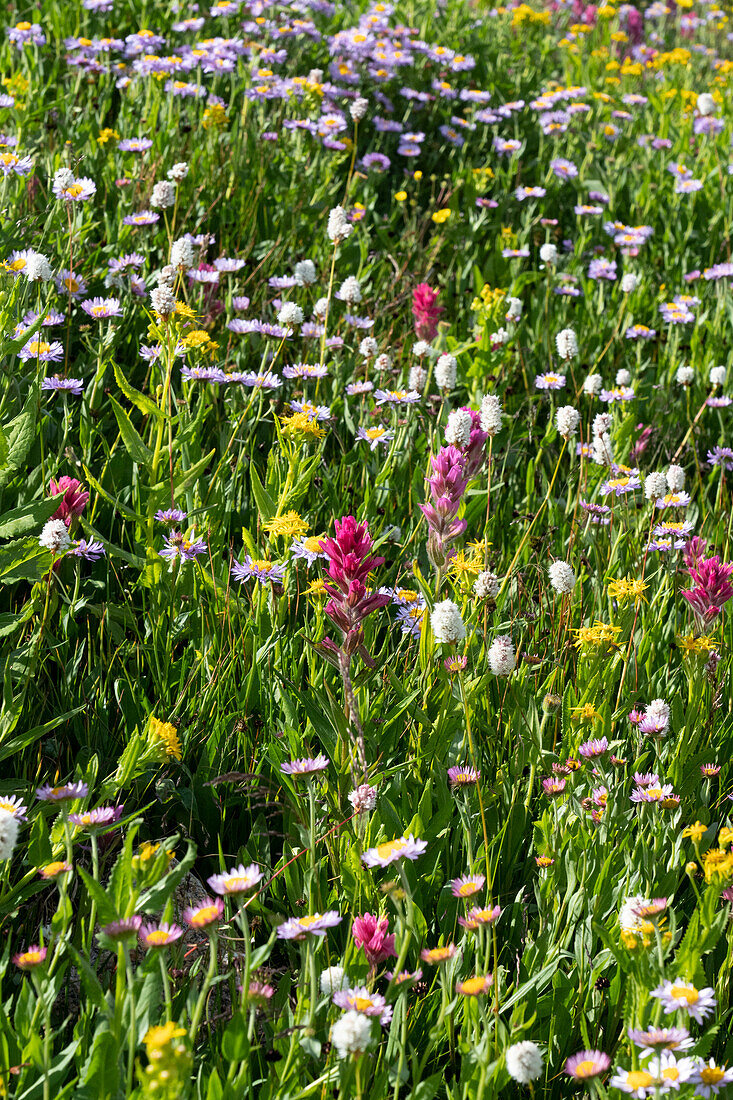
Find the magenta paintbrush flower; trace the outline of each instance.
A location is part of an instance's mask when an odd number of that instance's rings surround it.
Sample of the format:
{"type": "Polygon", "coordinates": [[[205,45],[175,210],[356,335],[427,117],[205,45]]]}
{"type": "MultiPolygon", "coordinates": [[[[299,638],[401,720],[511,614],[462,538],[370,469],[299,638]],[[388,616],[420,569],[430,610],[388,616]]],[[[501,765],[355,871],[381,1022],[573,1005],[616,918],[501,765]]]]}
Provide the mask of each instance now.
{"type": "Polygon", "coordinates": [[[733,564],[722,563],[717,555],[707,559],[698,559],[692,564],[688,565],[688,572],[693,583],[691,588],[681,592],[702,625],[712,622],[720,613],[723,606],[733,595],[733,584],[730,579],[733,574],[733,564]]]}
{"type": "Polygon", "coordinates": [[[74,478],[64,475],[60,479],[50,478],[50,494],[54,496],[63,493],[63,498],[52,518],[63,520],[67,527],[70,527],[72,520],[81,516],[90,496],[89,492],[84,490],[81,482],[74,478]]]}
{"type": "Polygon", "coordinates": [[[330,581],[324,585],[330,597],[325,609],[326,613],[343,634],[341,646],[336,646],[328,637],[323,644],[329,652],[336,655],[340,652],[350,659],[357,651],[370,665],[371,659],[363,643],[363,622],[368,615],[389,602],[389,595],[368,591],[365,583],[371,570],[383,564],[384,558],[370,554],[372,543],[366,524],[359,524],[353,516],[346,516],[336,523],[336,537],[322,540],[319,546],[329,561],[328,570],[330,581]]]}
{"type": "Polygon", "coordinates": [[[357,947],[362,947],[370,966],[374,967],[388,958],[396,955],[395,944],[395,935],[388,932],[389,924],[387,917],[380,918],[370,913],[366,913],[362,916],[355,918],[352,927],[352,937],[357,947]]]}
{"type": "Polygon", "coordinates": [[[438,569],[442,568],[448,559],[450,545],[465,529],[467,521],[455,519],[468,482],[465,472],[466,458],[455,445],[444,447],[431,460],[433,475],[427,479],[432,503],[419,505],[430,527],[427,550],[431,563],[438,569]]]}
{"type": "Polygon", "coordinates": [[[430,341],[437,335],[439,319],[443,312],[443,307],[437,304],[438,292],[433,290],[427,283],[420,283],[413,289],[413,296],[412,309],[415,326],[415,332],[419,339],[430,341]]]}

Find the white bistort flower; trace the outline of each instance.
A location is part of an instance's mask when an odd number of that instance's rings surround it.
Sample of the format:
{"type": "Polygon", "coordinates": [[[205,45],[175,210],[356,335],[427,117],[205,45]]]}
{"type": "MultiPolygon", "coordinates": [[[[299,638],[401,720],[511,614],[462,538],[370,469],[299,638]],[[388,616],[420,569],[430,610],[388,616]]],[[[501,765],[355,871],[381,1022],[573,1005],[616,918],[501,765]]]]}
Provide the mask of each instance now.
{"type": "Polygon", "coordinates": [[[726,366],[715,366],[710,369],[709,378],[710,384],[716,386],[725,384],[726,374],[726,366]]]}
{"type": "Polygon", "coordinates": [[[175,204],[176,189],[175,184],[170,181],[159,181],[154,187],[150,199],[150,206],[154,209],[166,209],[171,207],[175,204]]]}
{"type": "Polygon", "coordinates": [[[586,377],[583,386],[584,393],[591,396],[597,396],[600,392],[603,386],[603,380],[601,374],[593,373],[586,377]]]}
{"type": "Polygon", "coordinates": [[[507,1071],[512,1078],[520,1084],[528,1084],[540,1076],[543,1071],[543,1058],[541,1050],[538,1045],[531,1041],[527,1040],[514,1044],[507,1049],[505,1057],[507,1071]]]}
{"type": "Polygon", "coordinates": [[[162,284],[152,290],[150,296],[152,307],[156,313],[163,317],[171,316],[175,310],[175,298],[170,288],[166,284],[162,284]]]}
{"type": "Polygon", "coordinates": [[[170,258],[171,266],[187,271],[193,267],[194,263],[194,250],[192,242],[189,237],[182,237],[173,242],[171,247],[170,258]]]}
{"type": "Polygon", "coordinates": [[[691,384],[694,379],[694,369],[689,366],[680,366],[677,370],[675,377],[678,385],[686,386],[691,384]]]}
{"type": "Polygon", "coordinates": [[[374,338],[369,336],[364,338],[359,345],[359,353],[366,359],[372,358],[378,353],[378,342],[374,338]]]}
{"type": "Polygon", "coordinates": [[[386,371],[390,369],[392,365],[392,359],[388,354],[383,353],[376,357],[374,364],[376,371],[386,371]]]}
{"type": "Polygon", "coordinates": [[[412,346],[412,353],[418,358],[422,358],[430,353],[430,344],[423,340],[419,340],[412,346]]]}
{"type": "Polygon", "coordinates": [[[319,985],[322,995],[330,997],[335,992],[342,990],[347,983],[346,974],[344,968],[340,966],[334,965],[323,970],[320,975],[319,985]]]}
{"type": "Polygon", "coordinates": [[[510,334],[505,328],[501,327],[497,331],[490,334],[489,339],[492,350],[494,350],[506,344],[510,338],[510,334]]]}
{"type": "Polygon", "coordinates": [[[499,591],[499,582],[497,576],[492,572],[487,570],[479,573],[473,586],[473,590],[478,599],[484,599],[490,598],[495,599],[499,591]]]}
{"type": "Polygon", "coordinates": [[[376,807],[377,797],[377,788],[373,787],[368,784],[362,784],[347,794],[348,800],[356,813],[362,813],[371,812],[376,807]]]}
{"type": "Polygon", "coordinates": [[[666,495],[668,486],[666,476],[663,472],[655,471],[647,474],[644,480],[644,492],[647,500],[654,501],[661,499],[666,495]]]}
{"type": "Polygon", "coordinates": [[[558,408],[556,412],[556,426],[559,433],[563,438],[568,439],[576,432],[580,421],[580,413],[573,407],[568,405],[558,408]]]}
{"type": "Polygon", "coordinates": [[[561,595],[567,594],[573,591],[576,583],[576,576],[571,566],[566,562],[558,560],[551,563],[548,569],[548,573],[551,585],[556,592],[561,595]]]}
{"type": "Polygon", "coordinates": [[[711,93],[704,92],[698,95],[696,104],[699,115],[708,116],[715,114],[716,110],[716,103],[714,98],[711,93]]]}
{"type": "Polygon", "coordinates": [[[540,259],[547,264],[555,264],[558,256],[558,252],[557,247],[553,244],[548,242],[543,244],[540,249],[540,259]]]}
{"type": "Polygon", "coordinates": [[[348,276],[343,282],[337,292],[336,297],[350,305],[358,304],[362,298],[361,286],[358,280],[355,276],[348,276]]]}
{"type": "Polygon", "coordinates": [[[469,445],[472,426],[472,419],[470,413],[461,409],[450,411],[445,433],[445,439],[448,444],[453,444],[459,447],[465,447],[469,445]]]}
{"type": "Polygon", "coordinates": [[[621,280],[621,289],[624,294],[632,293],[639,286],[639,277],[634,273],[626,273],[621,280]]]}
{"type": "Polygon", "coordinates": [[[316,302],[313,308],[313,315],[320,319],[325,318],[328,309],[329,301],[328,297],[321,297],[316,302]]]}
{"type": "Polygon", "coordinates": [[[351,234],[353,230],[353,225],[349,222],[345,210],[341,205],[335,207],[330,211],[328,220],[327,231],[328,236],[332,242],[336,244],[347,239],[351,234]]]}
{"type": "Polygon", "coordinates": [[[506,299],[507,310],[505,316],[505,320],[512,322],[518,322],[522,315],[522,303],[520,299],[511,296],[506,299]]]}
{"type": "Polygon", "coordinates": [[[449,354],[442,354],[437,361],[435,369],[435,375],[436,385],[440,388],[446,390],[451,390],[455,387],[457,374],[457,361],[455,357],[449,354]]]}
{"type": "Polygon", "coordinates": [[[315,264],[312,260],[307,259],[297,262],[294,266],[294,275],[297,285],[302,286],[315,284],[317,276],[315,264]]]}
{"type": "Polygon", "coordinates": [[[622,368],[617,371],[615,378],[616,385],[621,386],[628,386],[631,382],[631,374],[626,368],[622,368]]]}
{"type": "Polygon", "coordinates": [[[365,117],[369,104],[367,99],[363,97],[359,97],[353,101],[349,109],[351,117],[355,121],[360,121],[365,117]]]}
{"type": "Polygon", "coordinates": [[[507,635],[495,639],[489,649],[488,656],[490,669],[493,674],[499,676],[509,676],[514,670],[516,666],[516,658],[515,651],[511,636],[507,635]]]}
{"type": "Polygon", "coordinates": [[[23,269],[23,273],[30,282],[48,282],[52,278],[53,272],[49,261],[46,256],[33,250],[29,250],[26,256],[26,263],[23,269]]]}
{"type": "Polygon", "coordinates": [[[557,333],[555,341],[558,355],[561,359],[566,361],[571,359],[578,354],[578,344],[576,334],[572,328],[566,328],[557,333]]]}
{"type": "Polygon", "coordinates": [[[19,820],[12,812],[6,809],[0,809],[0,861],[9,860],[12,856],[17,841],[19,826],[19,820]]]}
{"type": "Polygon", "coordinates": [[[282,325],[288,326],[293,325],[299,325],[303,323],[304,317],[302,308],[295,303],[291,302],[284,302],[277,315],[278,322],[282,325]]]}
{"type": "Polygon", "coordinates": [[[71,540],[65,522],[61,519],[51,519],[44,526],[38,540],[41,547],[49,550],[55,555],[60,555],[69,549],[71,545],[71,540]]]}
{"type": "Polygon", "coordinates": [[[422,393],[427,379],[427,373],[424,368],[417,364],[410,368],[408,379],[408,385],[409,389],[422,393]]]}
{"type": "Polygon", "coordinates": [[[686,477],[684,469],[678,465],[672,464],[668,469],[666,475],[667,484],[670,491],[674,493],[682,491],[685,485],[686,477]]]}
{"type": "Polygon", "coordinates": [[[466,638],[466,632],[460,610],[454,602],[447,599],[435,605],[431,613],[430,621],[435,640],[438,644],[455,644],[466,638]]]}
{"type": "Polygon", "coordinates": [[[189,166],[188,162],[176,162],[167,173],[168,179],[174,182],[180,182],[188,176],[189,166]]]}
{"type": "Polygon", "coordinates": [[[367,1049],[372,1037],[372,1027],[371,1018],[357,1011],[350,1010],[345,1013],[334,1023],[331,1033],[331,1040],[339,1058],[343,1059],[354,1053],[360,1053],[367,1049]]]}
{"type": "Polygon", "coordinates": [[[483,396],[480,409],[481,429],[490,436],[495,436],[501,428],[502,424],[502,411],[500,399],[492,394],[483,396]]]}

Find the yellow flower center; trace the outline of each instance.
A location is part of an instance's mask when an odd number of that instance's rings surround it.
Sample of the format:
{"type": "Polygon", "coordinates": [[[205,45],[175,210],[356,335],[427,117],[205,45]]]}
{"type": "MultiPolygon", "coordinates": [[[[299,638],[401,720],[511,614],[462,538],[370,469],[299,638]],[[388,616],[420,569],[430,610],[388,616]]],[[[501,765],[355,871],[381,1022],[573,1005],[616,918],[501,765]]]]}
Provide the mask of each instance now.
{"type": "Polygon", "coordinates": [[[458,890],[459,896],[468,896],[472,895],[475,891],[477,885],[475,881],[465,883],[461,884],[458,890]]]}
{"type": "Polygon", "coordinates": [[[724,1070],[716,1066],[705,1066],[700,1072],[700,1076],[703,1083],[707,1085],[713,1085],[718,1083],[724,1076],[724,1070]]]}
{"type": "Polygon", "coordinates": [[[384,429],[380,428],[368,428],[365,433],[370,440],[379,439],[384,433],[384,429]]]}
{"type": "Polygon", "coordinates": [[[696,988],[692,987],[690,988],[675,985],[670,990],[671,996],[676,1000],[683,1001],[688,1005],[694,1005],[699,999],[699,994],[696,988]]]}
{"type": "Polygon", "coordinates": [[[402,839],[396,839],[384,843],[377,846],[376,851],[381,859],[386,859],[399,852],[404,848],[405,844],[402,839]]]}
{"type": "Polygon", "coordinates": [[[461,984],[461,992],[467,995],[475,995],[483,993],[486,991],[486,979],[482,977],[474,977],[468,979],[461,984]]]}
{"type": "Polygon", "coordinates": [[[575,1069],[575,1076],[579,1078],[587,1078],[595,1075],[596,1069],[596,1063],[592,1060],[587,1059],[579,1062],[575,1069]]]}
{"type": "Polygon", "coordinates": [[[365,1012],[374,1005],[370,997],[355,997],[354,1004],[354,1008],[358,1011],[365,1012]]]}
{"type": "Polygon", "coordinates": [[[677,1081],[680,1076],[679,1070],[675,1067],[672,1066],[667,1068],[662,1071],[661,1077],[666,1080],[677,1081]]]}
{"type": "Polygon", "coordinates": [[[653,1084],[654,1078],[646,1071],[641,1070],[637,1071],[630,1071],[627,1076],[626,1083],[630,1089],[635,1089],[647,1087],[653,1084]]]}
{"type": "Polygon", "coordinates": [[[204,906],[196,912],[191,920],[191,924],[195,927],[201,927],[218,918],[219,912],[217,905],[204,906]]]}
{"type": "Polygon", "coordinates": [[[165,946],[169,941],[169,936],[167,932],[158,929],[152,931],[147,935],[146,940],[147,944],[151,946],[165,946]]]}

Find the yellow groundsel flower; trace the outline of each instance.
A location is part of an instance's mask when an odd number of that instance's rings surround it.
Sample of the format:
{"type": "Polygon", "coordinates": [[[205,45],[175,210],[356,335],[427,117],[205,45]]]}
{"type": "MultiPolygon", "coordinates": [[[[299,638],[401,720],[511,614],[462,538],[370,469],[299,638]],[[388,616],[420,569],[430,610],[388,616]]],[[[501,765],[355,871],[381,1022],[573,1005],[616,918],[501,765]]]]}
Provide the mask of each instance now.
{"type": "Polygon", "coordinates": [[[719,843],[723,846],[729,845],[733,843],[733,829],[726,827],[721,828],[719,835],[719,843]]]}
{"type": "Polygon", "coordinates": [[[700,840],[706,831],[707,827],[698,820],[692,825],[685,828],[682,834],[683,838],[691,838],[695,844],[698,844],[700,840]]]}
{"type": "Polygon", "coordinates": [[[407,197],[407,192],[403,190],[399,190],[401,191],[396,192],[394,196],[395,201],[399,203],[406,201],[407,197]]]}
{"type": "Polygon", "coordinates": [[[710,651],[714,648],[716,643],[712,637],[704,635],[697,637],[691,634],[677,636],[676,641],[679,648],[683,651],[685,655],[707,656],[710,651]]]}
{"type": "Polygon", "coordinates": [[[325,581],[321,578],[316,578],[310,582],[305,591],[306,595],[316,598],[325,598],[328,594],[325,587],[325,581]]]}
{"type": "Polygon", "coordinates": [[[176,300],[175,305],[175,314],[185,320],[193,321],[196,317],[195,311],[183,301],[176,300]]]}
{"type": "Polygon", "coordinates": [[[413,174],[413,178],[414,180],[419,182],[423,177],[423,172],[420,170],[416,170],[413,174]]]}
{"type": "Polygon", "coordinates": [[[16,73],[11,76],[2,78],[2,84],[7,90],[8,94],[20,99],[24,98],[30,88],[30,84],[26,77],[21,73],[16,73]]]}
{"type": "Polygon", "coordinates": [[[299,515],[296,511],[289,511],[281,516],[275,518],[264,525],[264,529],[270,534],[276,536],[283,536],[300,537],[306,533],[310,525],[304,520],[299,515]]]}
{"type": "Polygon", "coordinates": [[[624,603],[633,597],[635,604],[645,599],[643,593],[649,586],[642,580],[634,580],[628,577],[612,580],[607,589],[609,595],[620,603],[624,603]]]}
{"type": "Polygon", "coordinates": [[[97,141],[100,144],[106,144],[108,141],[113,140],[117,141],[121,138],[119,132],[111,128],[103,128],[98,136],[97,141]]]}
{"type": "Polygon", "coordinates": [[[602,717],[593,704],[587,703],[571,709],[571,713],[577,715],[577,720],[582,723],[591,722],[602,717]]]}
{"type": "Polygon", "coordinates": [[[299,442],[311,442],[315,440],[320,440],[326,435],[324,430],[315,419],[310,419],[306,413],[297,412],[292,415],[280,420],[281,429],[286,437],[299,442]]]}
{"type": "Polygon", "coordinates": [[[175,727],[170,723],[166,723],[162,722],[152,715],[149,720],[148,732],[153,741],[161,744],[167,756],[172,757],[179,761],[182,759],[182,746],[175,727]]]}
{"type": "Polygon", "coordinates": [[[159,1049],[170,1044],[176,1038],[182,1037],[186,1034],[186,1030],[182,1027],[176,1025],[172,1020],[163,1025],[150,1027],[142,1040],[146,1046],[149,1055],[151,1050],[159,1049]]]}
{"type": "Polygon", "coordinates": [[[215,104],[205,109],[202,120],[203,127],[208,130],[214,128],[223,129],[226,125],[228,120],[225,108],[219,104],[215,104]]]}
{"type": "Polygon", "coordinates": [[[719,884],[727,882],[733,875],[733,853],[722,849],[711,849],[702,856],[703,869],[706,882],[719,884]]]}
{"type": "Polygon", "coordinates": [[[452,211],[448,208],[443,208],[434,212],[431,216],[431,218],[435,224],[442,224],[450,218],[452,211]]]}
{"type": "Polygon", "coordinates": [[[211,342],[211,338],[208,332],[204,330],[196,329],[189,332],[184,336],[182,342],[188,348],[199,348],[211,342]]]}
{"type": "Polygon", "coordinates": [[[620,631],[620,627],[609,624],[605,624],[597,619],[592,626],[582,627],[574,630],[576,637],[575,647],[580,650],[593,647],[599,647],[615,646],[617,636],[620,631]]]}
{"type": "Polygon", "coordinates": [[[451,559],[450,566],[450,572],[455,576],[459,578],[467,575],[472,576],[477,576],[484,568],[482,559],[476,556],[468,557],[464,551],[460,551],[451,559]]]}

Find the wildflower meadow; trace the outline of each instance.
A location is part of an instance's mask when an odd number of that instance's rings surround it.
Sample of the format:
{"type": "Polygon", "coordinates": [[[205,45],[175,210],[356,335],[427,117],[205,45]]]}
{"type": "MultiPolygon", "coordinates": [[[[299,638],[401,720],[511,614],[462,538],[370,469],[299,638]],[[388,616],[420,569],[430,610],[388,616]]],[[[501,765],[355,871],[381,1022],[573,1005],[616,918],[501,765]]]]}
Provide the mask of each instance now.
{"type": "Polygon", "coordinates": [[[6,0],[0,37],[0,1096],[23,1100],[457,1100],[733,1096],[733,719],[731,710],[733,302],[733,18],[716,0],[653,0],[645,5],[534,0],[505,7],[465,0],[6,0]]]}

